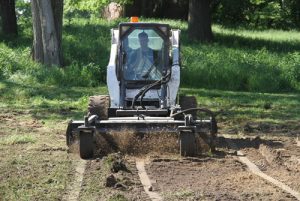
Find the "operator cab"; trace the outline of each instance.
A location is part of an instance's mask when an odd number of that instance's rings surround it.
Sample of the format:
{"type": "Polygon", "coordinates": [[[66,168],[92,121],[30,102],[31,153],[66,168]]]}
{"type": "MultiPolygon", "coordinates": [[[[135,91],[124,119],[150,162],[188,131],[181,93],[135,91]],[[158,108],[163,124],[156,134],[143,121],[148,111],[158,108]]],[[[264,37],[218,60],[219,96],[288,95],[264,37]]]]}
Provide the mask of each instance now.
{"type": "Polygon", "coordinates": [[[147,84],[160,80],[165,76],[169,67],[169,34],[170,30],[168,25],[164,24],[148,23],[121,23],[119,26],[120,55],[121,55],[118,68],[119,70],[119,79],[126,83],[129,88],[140,88],[147,84]]]}
{"type": "Polygon", "coordinates": [[[171,68],[169,63],[170,41],[170,30],[169,25],[165,24],[151,23],[121,23],[119,26],[119,38],[118,51],[119,59],[117,67],[117,76],[120,83],[120,104],[123,109],[129,109],[134,110],[139,108],[146,109],[153,109],[164,108],[166,104],[167,87],[167,83],[170,78],[171,72],[171,68]]]}

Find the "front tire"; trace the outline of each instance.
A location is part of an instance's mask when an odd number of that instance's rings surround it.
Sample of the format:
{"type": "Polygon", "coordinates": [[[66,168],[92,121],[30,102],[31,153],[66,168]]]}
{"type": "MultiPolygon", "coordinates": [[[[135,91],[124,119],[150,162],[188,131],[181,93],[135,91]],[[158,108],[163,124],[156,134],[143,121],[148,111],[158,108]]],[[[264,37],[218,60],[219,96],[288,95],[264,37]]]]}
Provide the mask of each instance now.
{"type": "Polygon", "coordinates": [[[184,157],[195,156],[197,153],[196,139],[195,134],[191,131],[181,131],[180,134],[180,155],[184,157]]]}
{"type": "Polygon", "coordinates": [[[89,132],[80,132],[80,141],[79,145],[80,157],[83,159],[89,159],[93,158],[94,153],[94,149],[93,134],[89,132]]]}
{"type": "MultiPolygon", "coordinates": [[[[197,102],[197,100],[195,96],[187,96],[183,95],[179,97],[179,104],[181,108],[182,111],[188,109],[192,108],[196,108],[198,107],[197,102]]],[[[197,112],[197,111],[192,111],[187,113],[192,114],[194,120],[195,118],[196,120],[197,112]]]]}

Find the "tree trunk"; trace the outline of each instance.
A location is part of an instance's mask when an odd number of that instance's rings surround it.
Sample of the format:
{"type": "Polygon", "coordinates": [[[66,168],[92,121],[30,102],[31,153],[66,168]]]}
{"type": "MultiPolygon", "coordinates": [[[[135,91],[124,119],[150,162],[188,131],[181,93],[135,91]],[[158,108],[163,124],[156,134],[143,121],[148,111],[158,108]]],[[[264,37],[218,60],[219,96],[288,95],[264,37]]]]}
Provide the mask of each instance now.
{"type": "Polygon", "coordinates": [[[150,0],[141,0],[141,15],[145,17],[148,17],[148,9],[147,11],[148,7],[147,9],[148,5],[148,1],[150,0]]]}
{"type": "Polygon", "coordinates": [[[52,5],[54,17],[54,22],[57,35],[58,44],[59,54],[59,59],[61,63],[61,65],[63,65],[63,61],[62,40],[62,34],[63,16],[63,0],[52,0],[52,5]]]}
{"type": "Polygon", "coordinates": [[[33,30],[33,45],[32,56],[33,60],[38,61],[36,62],[44,63],[44,58],[42,36],[41,24],[40,19],[40,13],[38,8],[37,1],[33,0],[34,1],[31,1],[32,18],[33,30]]]}
{"type": "Polygon", "coordinates": [[[49,66],[55,65],[60,67],[62,64],[62,50],[61,46],[62,36],[62,27],[63,5],[63,0],[31,0],[32,6],[33,28],[34,39],[33,42],[33,59],[49,66]]]}
{"type": "Polygon", "coordinates": [[[0,0],[0,6],[2,26],[3,33],[7,35],[18,35],[17,27],[17,23],[15,9],[15,0],[0,0]]]}
{"type": "Polygon", "coordinates": [[[210,0],[190,0],[189,3],[189,10],[188,29],[188,33],[190,38],[192,39],[199,40],[203,42],[210,42],[213,40],[213,36],[211,26],[211,19],[210,4],[210,0]]]}

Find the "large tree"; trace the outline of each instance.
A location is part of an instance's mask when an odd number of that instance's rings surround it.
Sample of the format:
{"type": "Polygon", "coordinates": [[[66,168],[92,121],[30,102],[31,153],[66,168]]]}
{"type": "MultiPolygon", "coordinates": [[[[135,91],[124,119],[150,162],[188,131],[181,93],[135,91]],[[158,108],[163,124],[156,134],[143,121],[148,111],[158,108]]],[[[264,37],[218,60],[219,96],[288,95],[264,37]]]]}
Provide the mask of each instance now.
{"type": "Polygon", "coordinates": [[[189,0],[189,6],[188,27],[188,33],[190,38],[193,39],[201,41],[209,42],[213,40],[213,36],[211,26],[211,14],[210,5],[211,1],[209,0],[189,0]]]}
{"type": "Polygon", "coordinates": [[[33,42],[33,59],[37,61],[45,64],[49,66],[55,65],[58,66],[62,66],[62,43],[61,45],[62,37],[62,28],[63,6],[63,0],[31,0],[32,13],[33,27],[33,33],[34,37],[33,42]]]}
{"type": "Polygon", "coordinates": [[[16,35],[18,34],[17,27],[17,23],[15,9],[15,0],[0,0],[0,9],[2,25],[2,29],[4,34],[9,35],[16,35]]]}

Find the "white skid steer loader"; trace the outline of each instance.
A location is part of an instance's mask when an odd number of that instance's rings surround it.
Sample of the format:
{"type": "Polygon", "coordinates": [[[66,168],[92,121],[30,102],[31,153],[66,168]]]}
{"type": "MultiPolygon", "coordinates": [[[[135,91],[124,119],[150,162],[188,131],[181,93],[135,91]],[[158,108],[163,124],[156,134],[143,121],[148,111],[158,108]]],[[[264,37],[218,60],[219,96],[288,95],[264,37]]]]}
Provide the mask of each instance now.
{"type": "MultiPolygon", "coordinates": [[[[138,133],[156,133],[162,131],[172,133],[178,137],[179,148],[178,152],[183,156],[196,156],[199,149],[196,138],[200,137],[206,141],[212,151],[215,149],[215,145],[217,130],[217,125],[215,117],[215,113],[205,108],[198,108],[196,98],[192,96],[182,96],[178,98],[178,91],[180,83],[180,30],[171,30],[168,24],[133,22],[128,23],[120,23],[118,29],[111,29],[111,50],[109,63],[107,67],[107,84],[109,95],[103,95],[91,96],[88,108],[88,115],[84,117],[84,121],[70,121],[66,133],[67,145],[69,146],[77,140],[79,144],[79,152],[82,159],[89,159],[95,157],[96,141],[96,136],[101,135],[105,136],[110,131],[125,128],[129,128],[134,130],[138,133]],[[200,113],[204,113],[210,118],[198,120],[196,115],[200,113]]],[[[108,139],[104,137],[99,139],[108,139]]]]}

